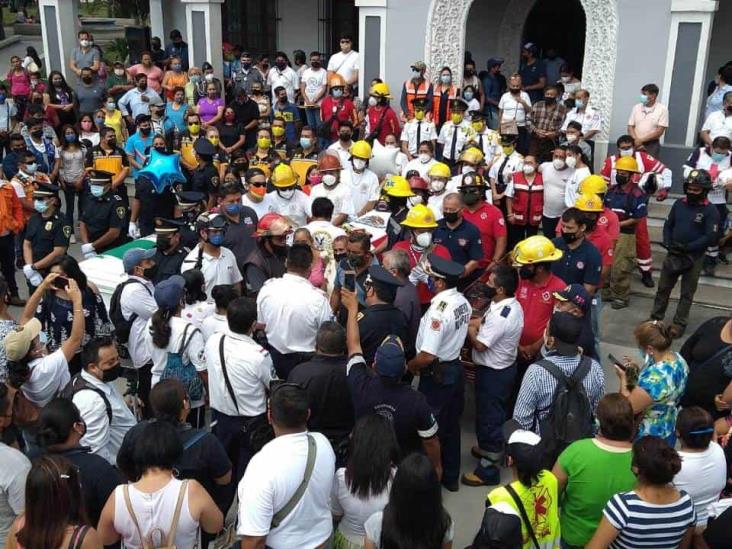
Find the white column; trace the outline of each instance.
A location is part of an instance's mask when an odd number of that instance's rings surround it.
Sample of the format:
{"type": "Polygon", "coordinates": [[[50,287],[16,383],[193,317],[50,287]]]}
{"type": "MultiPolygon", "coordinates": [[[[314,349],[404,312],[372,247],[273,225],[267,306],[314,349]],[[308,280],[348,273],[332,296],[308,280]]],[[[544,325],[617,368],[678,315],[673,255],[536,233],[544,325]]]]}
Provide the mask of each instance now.
{"type": "Polygon", "coordinates": [[[54,70],[60,70],[68,80],[73,73],[68,67],[72,51],[77,46],[77,33],[79,26],[77,0],[39,0],[39,9],[41,22],[43,45],[45,56],[45,61],[48,68],[47,72],[54,70]]]}
{"type": "Polygon", "coordinates": [[[222,23],[221,6],[225,0],[180,0],[186,5],[186,22],[188,41],[190,65],[200,67],[202,60],[211,63],[218,78],[223,80],[222,29],[222,23]]]}
{"type": "Polygon", "coordinates": [[[149,0],[151,36],[154,37],[156,36],[160,38],[163,45],[164,46],[168,40],[167,36],[165,35],[165,31],[163,9],[163,4],[162,0],[149,0]]]}
{"type": "Polygon", "coordinates": [[[387,13],[387,0],[355,0],[355,6],[359,8],[359,43],[357,51],[359,52],[359,70],[358,87],[359,93],[362,98],[366,97],[368,91],[365,80],[365,60],[367,52],[374,46],[372,44],[367,47],[366,38],[366,17],[378,17],[380,21],[379,67],[379,78],[385,79],[386,39],[387,13]]]}

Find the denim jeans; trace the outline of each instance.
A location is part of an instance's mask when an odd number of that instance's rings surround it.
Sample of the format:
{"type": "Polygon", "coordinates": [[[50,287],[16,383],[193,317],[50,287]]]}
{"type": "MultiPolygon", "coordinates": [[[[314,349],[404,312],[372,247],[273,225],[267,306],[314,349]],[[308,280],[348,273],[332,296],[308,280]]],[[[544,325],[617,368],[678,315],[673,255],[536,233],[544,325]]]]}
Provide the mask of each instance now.
{"type": "Polygon", "coordinates": [[[320,108],[307,108],[304,109],[306,116],[306,122],[308,126],[312,128],[317,135],[317,131],[321,124],[320,113],[320,108]]]}

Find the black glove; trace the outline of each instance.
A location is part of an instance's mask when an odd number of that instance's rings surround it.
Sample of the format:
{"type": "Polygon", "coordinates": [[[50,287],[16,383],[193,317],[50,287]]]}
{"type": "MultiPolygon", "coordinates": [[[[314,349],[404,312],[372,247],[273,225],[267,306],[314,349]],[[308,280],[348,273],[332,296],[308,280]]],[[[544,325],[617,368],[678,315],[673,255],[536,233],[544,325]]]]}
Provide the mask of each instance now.
{"type": "Polygon", "coordinates": [[[674,243],[670,246],[669,250],[673,253],[679,254],[683,254],[687,253],[688,249],[688,248],[687,244],[683,243],[674,243]]]}

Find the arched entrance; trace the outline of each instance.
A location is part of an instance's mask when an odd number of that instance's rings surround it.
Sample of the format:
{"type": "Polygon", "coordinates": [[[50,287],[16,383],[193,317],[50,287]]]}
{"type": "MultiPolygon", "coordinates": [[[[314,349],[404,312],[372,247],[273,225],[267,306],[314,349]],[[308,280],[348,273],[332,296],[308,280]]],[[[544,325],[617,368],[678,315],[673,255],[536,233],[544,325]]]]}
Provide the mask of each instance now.
{"type": "MultiPolygon", "coordinates": [[[[518,67],[518,59],[527,19],[538,0],[432,0],[428,17],[425,45],[425,61],[433,71],[448,65],[455,75],[462,75],[469,13],[473,4],[480,9],[489,9],[493,20],[500,22],[495,30],[484,29],[482,36],[495,47],[492,55],[502,56],[508,69],[518,67]]],[[[591,93],[592,105],[602,113],[605,124],[598,140],[607,140],[612,108],[618,25],[616,0],[580,0],[586,21],[584,52],[581,71],[583,84],[591,93]]]]}

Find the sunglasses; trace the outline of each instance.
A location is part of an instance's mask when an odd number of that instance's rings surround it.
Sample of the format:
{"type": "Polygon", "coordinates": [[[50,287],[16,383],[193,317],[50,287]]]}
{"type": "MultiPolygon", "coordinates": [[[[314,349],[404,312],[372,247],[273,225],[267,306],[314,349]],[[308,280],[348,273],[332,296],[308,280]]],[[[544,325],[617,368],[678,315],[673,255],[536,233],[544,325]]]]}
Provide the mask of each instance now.
{"type": "Polygon", "coordinates": [[[251,187],[256,187],[260,188],[262,187],[266,187],[267,184],[264,182],[253,182],[249,183],[250,188],[251,187]]]}

